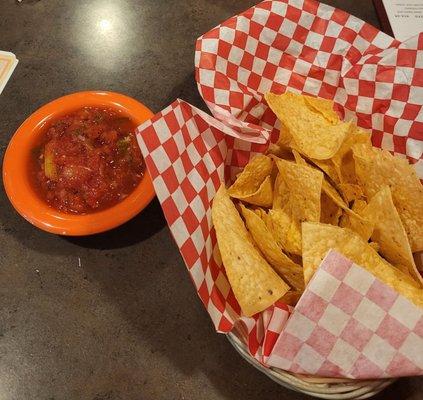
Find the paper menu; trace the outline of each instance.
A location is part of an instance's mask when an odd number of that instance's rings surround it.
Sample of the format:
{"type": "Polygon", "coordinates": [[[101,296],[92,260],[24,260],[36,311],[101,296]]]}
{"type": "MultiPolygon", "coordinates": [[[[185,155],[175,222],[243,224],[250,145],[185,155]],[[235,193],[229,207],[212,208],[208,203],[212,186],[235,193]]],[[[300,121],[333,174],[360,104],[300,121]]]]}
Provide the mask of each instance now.
{"type": "Polygon", "coordinates": [[[13,53],[2,51],[0,51],[0,94],[1,94],[6,84],[13,72],[18,62],[18,61],[13,53]]]}
{"type": "Polygon", "coordinates": [[[423,31],[423,0],[382,0],[387,15],[393,32],[396,39],[403,41],[423,31]]]}

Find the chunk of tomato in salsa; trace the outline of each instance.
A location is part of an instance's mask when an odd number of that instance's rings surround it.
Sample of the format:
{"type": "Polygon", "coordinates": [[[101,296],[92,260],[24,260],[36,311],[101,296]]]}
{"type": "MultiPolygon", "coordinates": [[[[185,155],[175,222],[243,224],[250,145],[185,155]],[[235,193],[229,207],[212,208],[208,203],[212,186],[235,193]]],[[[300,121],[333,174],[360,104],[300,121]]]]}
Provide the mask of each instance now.
{"type": "Polygon", "coordinates": [[[51,206],[64,212],[82,214],[104,209],[117,203],[129,195],[139,183],[143,175],[144,167],[142,156],[135,137],[135,125],[130,119],[111,109],[86,107],[60,118],[48,128],[37,153],[34,181],[36,188],[51,206]]]}

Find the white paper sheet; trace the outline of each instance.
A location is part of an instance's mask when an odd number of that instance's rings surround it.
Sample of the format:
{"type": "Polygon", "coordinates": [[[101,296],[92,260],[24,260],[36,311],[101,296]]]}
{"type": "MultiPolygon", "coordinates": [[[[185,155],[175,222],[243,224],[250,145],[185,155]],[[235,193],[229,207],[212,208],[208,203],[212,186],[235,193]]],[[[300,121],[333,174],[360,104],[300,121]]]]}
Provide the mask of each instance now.
{"type": "Polygon", "coordinates": [[[423,0],[382,0],[393,32],[396,39],[403,41],[423,31],[423,0]]]}
{"type": "Polygon", "coordinates": [[[15,55],[13,53],[2,51],[0,51],[0,95],[13,72],[18,62],[15,55]]]}

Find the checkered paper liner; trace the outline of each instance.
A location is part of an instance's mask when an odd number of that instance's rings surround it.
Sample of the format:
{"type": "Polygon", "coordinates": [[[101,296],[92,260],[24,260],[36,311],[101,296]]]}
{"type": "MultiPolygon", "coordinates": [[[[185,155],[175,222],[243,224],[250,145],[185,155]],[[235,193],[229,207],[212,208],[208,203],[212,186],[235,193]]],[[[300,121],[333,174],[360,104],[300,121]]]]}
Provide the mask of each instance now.
{"type": "MultiPolygon", "coordinates": [[[[422,151],[422,98],[418,96],[422,87],[423,35],[401,44],[347,13],[312,1],[266,1],[215,28],[198,39],[196,50],[196,75],[200,92],[212,112],[213,117],[179,99],[138,128],[138,140],[171,232],[179,248],[195,287],[217,330],[226,333],[235,328],[242,333],[252,356],[265,365],[282,365],[285,370],[296,371],[306,368],[291,353],[291,358],[280,356],[279,352],[291,346],[282,340],[289,320],[296,318],[298,305],[291,316],[292,309],[279,301],[261,313],[250,318],[243,316],[228,282],[216,243],[215,233],[211,220],[211,202],[221,182],[229,183],[252,156],[266,151],[270,138],[277,136],[278,122],[262,98],[265,91],[282,92],[286,89],[336,100],[338,111],[347,118],[356,119],[359,125],[372,129],[374,145],[407,157],[418,165],[422,151]],[[403,66],[406,55],[411,66],[403,66]]],[[[372,365],[371,349],[378,354],[380,341],[373,339],[358,351],[368,362],[355,361],[355,369],[345,367],[345,353],[338,351],[339,343],[329,355],[321,355],[325,361],[316,369],[317,361],[310,373],[333,377],[337,376],[359,378],[393,377],[411,374],[422,374],[422,358],[415,355],[423,351],[421,330],[409,328],[414,316],[407,315],[407,326],[418,344],[412,359],[409,352],[403,351],[386,366],[372,365]]],[[[379,281],[380,297],[392,291],[379,281]]],[[[380,333],[384,325],[392,330],[391,320],[381,323],[380,333]]],[[[366,281],[366,272],[355,265],[357,269],[366,281]]],[[[313,282],[322,274],[322,265],[313,282]]],[[[310,296],[308,287],[302,298],[310,296]]],[[[330,301],[326,308],[336,307],[330,301]]],[[[377,337],[390,342],[379,333],[377,337]]],[[[337,343],[346,340],[341,336],[337,343]]]]}
{"type": "Polygon", "coordinates": [[[265,1],[239,15],[233,17],[200,37],[197,42],[195,60],[198,89],[214,116],[230,125],[235,120],[240,130],[243,126],[250,131],[255,128],[263,134],[267,131],[276,134],[279,128],[278,121],[263,99],[263,94],[267,92],[282,93],[287,89],[336,101],[338,109],[348,120],[353,119],[363,128],[372,129],[374,146],[385,148],[397,155],[406,155],[411,162],[416,163],[420,178],[423,178],[423,164],[421,160],[423,151],[423,33],[402,43],[379,31],[374,27],[347,13],[329,6],[310,0],[284,0],[280,1],[265,1]]]}

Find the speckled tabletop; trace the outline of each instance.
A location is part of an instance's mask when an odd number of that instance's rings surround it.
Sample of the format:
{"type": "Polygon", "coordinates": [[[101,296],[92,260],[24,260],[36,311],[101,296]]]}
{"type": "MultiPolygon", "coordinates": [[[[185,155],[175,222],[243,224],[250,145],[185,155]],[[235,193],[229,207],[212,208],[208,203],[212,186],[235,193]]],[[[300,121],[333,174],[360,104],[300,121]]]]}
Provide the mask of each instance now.
{"type": "MultiPolygon", "coordinates": [[[[136,399],[304,399],[308,397],[280,387],[242,360],[223,336],[215,333],[208,316],[197,297],[178,251],[169,233],[158,202],[154,201],[143,213],[114,231],[87,238],[66,238],[45,233],[29,225],[13,210],[2,188],[0,197],[0,400],[59,400],[76,399],[99,400],[136,399]]],[[[41,0],[0,0],[0,49],[12,51],[18,56],[20,63],[0,98],[0,146],[3,153],[12,134],[25,118],[43,104],[62,95],[80,90],[97,89],[118,91],[140,100],[154,111],[160,110],[174,99],[180,97],[202,108],[206,108],[197,92],[193,74],[194,41],[198,36],[227,18],[253,5],[255,1],[241,0],[71,0],[67,1],[41,0]]],[[[376,399],[416,400],[423,398],[423,380],[419,378],[400,379],[376,399]]],[[[371,0],[339,0],[326,2],[339,7],[377,26],[378,22],[371,0]]]]}

